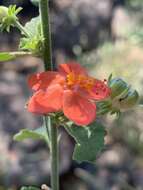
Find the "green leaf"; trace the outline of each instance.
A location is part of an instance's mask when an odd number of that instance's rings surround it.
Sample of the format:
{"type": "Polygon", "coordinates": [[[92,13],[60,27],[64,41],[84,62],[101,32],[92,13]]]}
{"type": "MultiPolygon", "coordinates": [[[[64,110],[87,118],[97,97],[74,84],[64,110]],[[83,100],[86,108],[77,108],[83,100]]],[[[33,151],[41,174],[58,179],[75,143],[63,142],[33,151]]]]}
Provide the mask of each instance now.
{"type": "Polygon", "coordinates": [[[10,61],[16,58],[16,56],[11,54],[8,52],[1,52],[0,55],[0,62],[10,61]]]}
{"type": "Polygon", "coordinates": [[[42,45],[42,41],[40,36],[35,36],[32,38],[22,38],[20,42],[20,49],[25,50],[27,50],[33,53],[34,54],[40,55],[42,45]]]}
{"type": "Polygon", "coordinates": [[[42,38],[41,31],[41,26],[40,17],[39,16],[32,19],[27,23],[26,24],[24,27],[25,29],[28,33],[30,37],[26,38],[26,37],[21,38],[20,41],[20,49],[25,50],[27,50],[31,52],[36,54],[40,54],[40,53],[42,50],[43,36],[42,38]]]}
{"type": "Polygon", "coordinates": [[[18,133],[14,136],[14,140],[18,141],[22,141],[30,138],[35,140],[39,139],[47,141],[48,139],[47,140],[46,129],[43,127],[41,127],[35,130],[23,129],[18,133]]]}
{"type": "Polygon", "coordinates": [[[95,122],[87,126],[82,126],[84,127],[78,126],[76,126],[70,123],[68,123],[65,127],[68,133],[75,139],[76,143],[73,155],[73,159],[78,161],[79,162],[86,161],[90,162],[94,162],[104,146],[104,139],[106,132],[104,128],[100,123],[95,122]]]}
{"type": "Polygon", "coordinates": [[[32,37],[36,35],[39,31],[40,29],[41,31],[40,24],[40,17],[39,16],[34,18],[33,18],[28,22],[26,23],[24,27],[27,32],[28,30],[28,34],[32,37]]]}
{"type": "Polygon", "coordinates": [[[39,188],[31,186],[28,187],[24,186],[25,187],[21,187],[20,190],[41,190],[39,188]]]}

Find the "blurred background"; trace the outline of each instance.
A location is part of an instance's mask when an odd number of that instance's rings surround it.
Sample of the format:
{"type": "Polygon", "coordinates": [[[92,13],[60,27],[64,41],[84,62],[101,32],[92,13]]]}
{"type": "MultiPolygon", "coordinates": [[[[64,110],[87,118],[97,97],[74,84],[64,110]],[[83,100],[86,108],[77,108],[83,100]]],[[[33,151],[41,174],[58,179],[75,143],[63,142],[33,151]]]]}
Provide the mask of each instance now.
{"type": "MultiPolygon", "coordinates": [[[[143,0],[51,0],[50,3],[53,45],[53,56],[54,62],[58,64],[70,59],[75,59],[81,62],[89,71],[94,76],[105,79],[112,73],[114,77],[121,77],[139,91],[142,103],[143,87],[143,0]]],[[[23,59],[19,59],[13,62],[0,63],[0,190],[17,190],[22,184],[39,186],[43,183],[49,184],[49,178],[50,168],[49,155],[46,145],[40,141],[27,140],[23,142],[17,142],[13,141],[13,135],[23,128],[36,128],[42,124],[41,118],[38,118],[27,112],[24,107],[31,93],[26,82],[27,75],[43,69],[40,59],[28,57],[23,59]]],[[[79,164],[71,159],[74,145],[74,141],[65,132],[61,127],[62,140],[60,146],[60,158],[61,190],[143,190],[143,110],[139,108],[132,111],[126,112],[119,118],[108,116],[102,118],[102,122],[106,125],[108,132],[106,139],[106,146],[102,153],[97,159],[94,165],[87,163],[79,164]]],[[[0,4],[7,6],[11,4],[24,7],[19,16],[22,23],[24,24],[34,16],[38,16],[38,8],[33,5],[29,0],[1,0],[0,4]]],[[[20,35],[16,29],[12,29],[11,33],[0,33],[0,51],[13,51],[17,49],[19,41],[20,35]]]]}

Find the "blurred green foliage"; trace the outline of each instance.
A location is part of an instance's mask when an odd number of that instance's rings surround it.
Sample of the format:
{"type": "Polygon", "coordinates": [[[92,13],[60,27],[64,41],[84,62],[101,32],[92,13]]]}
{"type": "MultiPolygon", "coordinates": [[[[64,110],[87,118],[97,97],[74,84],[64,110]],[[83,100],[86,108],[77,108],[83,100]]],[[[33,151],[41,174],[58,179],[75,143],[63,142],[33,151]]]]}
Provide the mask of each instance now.
{"type": "Polygon", "coordinates": [[[143,1],[141,0],[126,0],[127,7],[128,6],[132,8],[143,8],[143,1]]]}
{"type": "Polygon", "coordinates": [[[131,42],[140,46],[143,46],[143,26],[141,25],[140,25],[136,27],[128,33],[128,37],[131,42]]]}

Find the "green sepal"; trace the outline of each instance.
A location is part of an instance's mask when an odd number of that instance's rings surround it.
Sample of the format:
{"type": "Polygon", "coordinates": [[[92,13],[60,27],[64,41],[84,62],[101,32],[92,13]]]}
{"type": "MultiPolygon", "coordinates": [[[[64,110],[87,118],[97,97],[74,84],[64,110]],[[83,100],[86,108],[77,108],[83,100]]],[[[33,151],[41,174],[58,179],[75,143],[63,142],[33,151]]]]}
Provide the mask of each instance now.
{"type": "Polygon", "coordinates": [[[127,109],[131,109],[135,106],[136,106],[139,100],[139,95],[137,91],[132,89],[128,92],[128,93],[126,97],[122,99],[120,99],[120,106],[121,108],[126,110],[127,109]]]}
{"type": "Polygon", "coordinates": [[[46,134],[46,129],[44,127],[40,127],[40,128],[34,130],[24,129],[20,130],[20,132],[15,135],[14,134],[14,138],[13,136],[14,140],[18,141],[22,141],[28,139],[39,140],[43,140],[47,142],[49,141],[49,140],[46,134]]]}
{"type": "Polygon", "coordinates": [[[95,162],[96,159],[99,154],[104,147],[104,138],[106,134],[105,128],[104,127],[101,123],[95,122],[87,126],[77,126],[72,123],[73,122],[69,122],[64,126],[68,133],[75,139],[76,143],[73,155],[73,159],[79,162],[85,161],[90,162],[95,162]]]}
{"type": "Polygon", "coordinates": [[[106,100],[99,102],[96,103],[97,109],[97,114],[96,112],[97,116],[103,115],[111,111],[112,107],[112,103],[109,98],[108,100],[106,100]]]}
{"type": "Polygon", "coordinates": [[[17,56],[13,55],[9,52],[1,52],[0,55],[0,62],[10,61],[15,59],[16,57],[17,56]]]}
{"type": "Polygon", "coordinates": [[[111,97],[112,99],[122,94],[128,87],[127,83],[123,80],[120,78],[113,78],[115,79],[110,79],[109,86],[111,89],[111,97]]]}

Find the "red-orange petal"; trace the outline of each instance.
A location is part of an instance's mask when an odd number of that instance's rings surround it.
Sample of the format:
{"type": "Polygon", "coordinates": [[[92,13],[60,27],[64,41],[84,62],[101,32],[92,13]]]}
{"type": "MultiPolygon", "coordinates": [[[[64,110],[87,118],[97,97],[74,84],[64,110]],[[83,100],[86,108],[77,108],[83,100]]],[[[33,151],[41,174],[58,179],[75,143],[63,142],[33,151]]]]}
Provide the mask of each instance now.
{"type": "Polygon", "coordinates": [[[96,116],[96,106],[95,104],[91,102],[87,99],[74,92],[70,90],[66,90],[64,93],[63,98],[63,109],[64,115],[75,123],[75,124],[80,125],[87,125],[91,123],[95,120],[96,116]]]}
{"type": "Polygon", "coordinates": [[[53,86],[49,87],[47,91],[40,90],[35,93],[30,99],[28,103],[28,111],[33,113],[40,114],[48,114],[48,113],[60,111],[62,108],[63,89],[62,88],[60,85],[55,85],[57,86],[53,86]]]}
{"type": "Polygon", "coordinates": [[[92,89],[88,91],[89,96],[93,99],[96,100],[102,100],[109,97],[111,92],[110,88],[103,82],[99,80],[95,79],[95,83],[92,89]]]}
{"type": "Polygon", "coordinates": [[[44,90],[49,86],[53,84],[60,84],[64,83],[64,79],[65,81],[64,77],[57,72],[53,71],[48,71],[40,73],[30,75],[28,78],[28,84],[32,89],[36,91],[41,89],[44,90]]]}
{"type": "Polygon", "coordinates": [[[59,72],[64,75],[66,75],[72,72],[75,72],[73,73],[80,75],[78,74],[83,75],[87,75],[87,71],[78,63],[73,61],[63,64],[60,64],[58,67],[59,72]]]}

